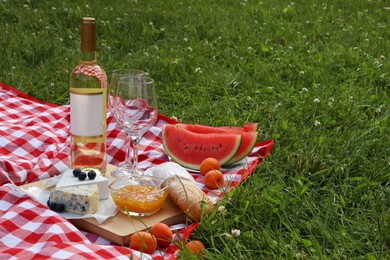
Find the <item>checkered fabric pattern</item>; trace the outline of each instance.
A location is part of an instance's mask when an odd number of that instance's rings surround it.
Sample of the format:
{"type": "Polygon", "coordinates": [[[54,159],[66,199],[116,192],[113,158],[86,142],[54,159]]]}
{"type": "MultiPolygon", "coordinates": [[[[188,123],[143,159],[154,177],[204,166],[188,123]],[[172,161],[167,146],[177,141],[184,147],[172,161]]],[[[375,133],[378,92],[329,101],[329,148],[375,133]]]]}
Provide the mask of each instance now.
{"type": "MultiPolygon", "coordinates": [[[[0,182],[1,186],[0,191],[0,259],[14,258],[30,258],[35,257],[56,259],[87,258],[91,259],[128,257],[132,253],[134,258],[141,257],[139,252],[122,247],[114,246],[108,241],[94,234],[78,230],[65,219],[43,206],[38,204],[25,194],[17,186],[58,175],[69,166],[69,106],[57,106],[39,101],[0,82],[0,182]]],[[[146,133],[139,144],[139,156],[140,168],[146,169],[169,160],[162,146],[161,139],[162,126],[178,122],[159,114],[158,123],[146,133]]],[[[257,144],[242,167],[228,170],[224,172],[224,178],[228,184],[227,191],[241,183],[270,152],[273,144],[271,139],[257,144]]],[[[126,135],[115,122],[112,116],[108,113],[107,122],[107,161],[115,165],[125,160],[125,151],[124,147],[126,135]]],[[[203,175],[192,173],[199,187],[214,201],[223,195],[222,191],[210,190],[204,186],[203,175]]],[[[173,244],[163,251],[156,250],[152,255],[152,259],[174,259],[174,253],[177,249],[173,244]]],[[[192,224],[187,227],[180,229],[177,234],[181,238],[189,236],[197,224],[192,224]]]]}
{"type": "MultiPolygon", "coordinates": [[[[129,259],[129,256],[133,254],[129,248],[109,245],[99,245],[93,244],[68,221],[46,207],[32,200],[16,186],[12,184],[8,184],[0,187],[0,259],[106,259],[129,259]]],[[[134,252],[134,259],[140,259],[137,255],[139,252],[134,252]]]]}

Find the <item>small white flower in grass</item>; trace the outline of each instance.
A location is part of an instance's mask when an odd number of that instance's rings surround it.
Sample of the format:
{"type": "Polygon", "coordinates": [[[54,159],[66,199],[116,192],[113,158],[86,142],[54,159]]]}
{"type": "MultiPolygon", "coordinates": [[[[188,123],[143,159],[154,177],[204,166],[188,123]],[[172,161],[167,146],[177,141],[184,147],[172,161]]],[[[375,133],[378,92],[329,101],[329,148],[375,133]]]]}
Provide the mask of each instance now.
{"type": "Polygon", "coordinates": [[[154,47],[155,50],[159,50],[159,48],[156,44],[154,47]]]}
{"type": "Polygon", "coordinates": [[[331,108],[332,107],[334,100],[335,99],[331,97],[332,98],[329,98],[328,104],[331,108]]]}
{"type": "Polygon", "coordinates": [[[316,98],[315,98],[313,102],[316,103],[320,103],[320,99],[316,98]]]}
{"type": "Polygon", "coordinates": [[[315,120],[314,125],[316,126],[320,126],[321,124],[321,122],[317,120],[315,120]]]}
{"type": "Polygon", "coordinates": [[[218,211],[223,215],[225,215],[227,210],[226,210],[225,206],[222,205],[218,207],[218,211]]]}
{"type": "Polygon", "coordinates": [[[382,111],[382,107],[383,109],[384,105],[380,105],[376,110],[377,113],[381,113],[382,111]]]}
{"type": "Polygon", "coordinates": [[[151,20],[149,23],[150,26],[153,26],[153,22],[151,20]]]}
{"type": "Polygon", "coordinates": [[[23,5],[24,8],[28,8],[28,5],[26,4],[23,5]]]}
{"type": "Polygon", "coordinates": [[[304,87],[302,88],[302,92],[308,92],[308,89],[304,87]]]}
{"type": "Polygon", "coordinates": [[[164,32],[165,30],[165,28],[163,27],[159,29],[161,30],[159,31],[164,32]]]}
{"type": "Polygon", "coordinates": [[[174,59],[174,61],[173,59],[171,63],[174,64],[178,64],[179,59],[178,61],[178,59],[174,59]]]}
{"type": "Polygon", "coordinates": [[[354,100],[353,96],[350,96],[349,99],[349,103],[353,103],[354,101],[354,100]]]}
{"type": "Polygon", "coordinates": [[[197,67],[195,70],[196,73],[203,73],[200,67],[197,67]]]}
{"type": "Polygon", "coordinates": [[[240,236],[241,232],[239,229],[232,229],[231,232],[231,234],[233,238],[236,237],[240,236]]]}
{"type": "Polygon", "coordinates": [[[184,42],[188,42],[188,39],[187,38],[183,38],[183,40],[184,42]]]}
{"type": "Polygon", "coordinates": [[[192,48],[191,47],[187,47],[187,49],[188,51],[192,52],[192,48]]]}
{"type": "Polygon", "coordinates": [[[300,75],[304,75],[306,73],[304,71],[300,71],[299,74],[300,75]]]}
{"type": "Polygon", "coordinates": [[[178,118],[177,117],[173,115],[171,118],[172,119],[176,121],[178,121],[178,118]]]}
{"type": "Polygon", "coordinates": [[[55,10],[56,10],[56,7],[53,7],[50,9],[55,10]]]}

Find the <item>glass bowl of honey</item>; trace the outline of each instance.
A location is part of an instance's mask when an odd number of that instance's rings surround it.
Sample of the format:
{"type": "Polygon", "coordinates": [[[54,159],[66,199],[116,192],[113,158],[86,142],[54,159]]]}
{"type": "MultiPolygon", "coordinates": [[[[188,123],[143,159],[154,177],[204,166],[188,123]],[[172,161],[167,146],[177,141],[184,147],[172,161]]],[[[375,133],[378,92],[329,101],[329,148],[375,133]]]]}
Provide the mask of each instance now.
{"type": "Polygon", "coordinates": [[[155,214],[161,209],[168,194],[167,187],[168,189],[169,184],[161,188],[161,183],[165,181],[160,178],[152,176],[131,176],[131,177],[115,179],[109,186],[110,193],[114,202],[121,212],[133,216],[149,216],[155,214]]]}

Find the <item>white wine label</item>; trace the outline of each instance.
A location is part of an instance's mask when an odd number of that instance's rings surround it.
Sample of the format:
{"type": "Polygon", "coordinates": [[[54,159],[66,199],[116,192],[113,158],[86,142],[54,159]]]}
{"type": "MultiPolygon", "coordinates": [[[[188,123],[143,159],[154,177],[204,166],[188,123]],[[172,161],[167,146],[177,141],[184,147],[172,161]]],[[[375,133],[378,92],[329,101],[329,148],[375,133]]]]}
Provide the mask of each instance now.
{"type": "Polygon", "coordinates": [[[85,94],[74,93],[70,92],[70,130],[71,134],[84,137],[101,136],[103,135],[103,118],[102,119],[104,102],[103,100],[104,96],[103,93],[85,94]]]}

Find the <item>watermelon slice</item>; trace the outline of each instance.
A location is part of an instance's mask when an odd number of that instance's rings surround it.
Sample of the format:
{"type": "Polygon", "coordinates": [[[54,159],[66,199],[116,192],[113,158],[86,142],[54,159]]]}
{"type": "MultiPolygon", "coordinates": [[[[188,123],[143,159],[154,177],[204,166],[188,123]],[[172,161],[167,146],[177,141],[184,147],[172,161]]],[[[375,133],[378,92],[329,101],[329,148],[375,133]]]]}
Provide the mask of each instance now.
{"type": "Polygon", "coordinates": [[[195,133],[208,134],[212,133],[219,134],[224,134],[228,133],[241,134],[242,138],[240,146],[237,152],[232,159],[225,164],[232,164],[239,161],[247,156],[251,152],[255,145],[257,141],[258,134],[257,129],[257,123],[249,123],[241,127],[215,127],[193,124],[178,124],[179,127],[183,128],[195,133]]]}
{"type": "Polygon", "coordinates": [[[163,146],[168,155],[176,162],[181,165],[190,169],[199,170],[201,162],[208,157],[212,157],[218,160],[221,165],[228,163],[235,155],[239,149],[242,137],[241,134],[233,133],[215,133],[205,134],[192,132],[180,126],[179,124],[175,125],[168,124],[164,126],[162,134],[162,140],[163,146]]]}
{"type": "Polygon", "coordinates": [[[258,125],[258,123],[249,122],[251,123],[247,123],[242,127],[227,126],[215,127],[212,128],[219,128],[231,130],[233,129],[234,130],[249,132],[252,131],[257,131],[258,125]]]}

